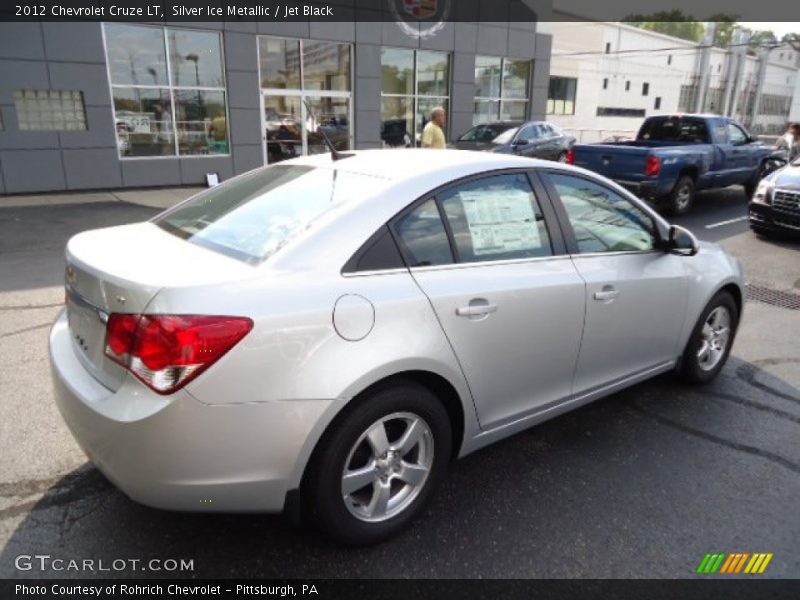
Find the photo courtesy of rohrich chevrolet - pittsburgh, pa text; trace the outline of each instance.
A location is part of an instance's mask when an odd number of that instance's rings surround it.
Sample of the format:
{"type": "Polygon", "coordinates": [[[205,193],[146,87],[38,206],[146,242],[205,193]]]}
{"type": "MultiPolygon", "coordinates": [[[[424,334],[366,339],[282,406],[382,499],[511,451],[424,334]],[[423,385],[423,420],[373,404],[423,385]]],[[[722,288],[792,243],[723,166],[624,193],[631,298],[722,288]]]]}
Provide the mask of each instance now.
{"type": "Polygon", "coordinates": [[[0,7],[0,599],[83,599],[532,600],[788,600],[800,597],[800,7],[782,0],[9,0],[0,7]]]}

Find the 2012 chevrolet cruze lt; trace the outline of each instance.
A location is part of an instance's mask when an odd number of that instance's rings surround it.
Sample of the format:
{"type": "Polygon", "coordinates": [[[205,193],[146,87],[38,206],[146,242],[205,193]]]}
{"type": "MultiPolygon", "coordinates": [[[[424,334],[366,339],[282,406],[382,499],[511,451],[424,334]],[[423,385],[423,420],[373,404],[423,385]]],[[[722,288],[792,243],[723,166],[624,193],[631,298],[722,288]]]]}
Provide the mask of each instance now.
{"type": "Polygon", "coordinates": [[[710,382],[725,363],[742,311],[742,274],[738,262],[715,245],[700,243],[612,182],[579,168],[517,157],[450,150],[360,151],[339,160],[327,155],[300,158],[250,172],[204,192],[146,222],[85,232],[70,239],[66,252],[66,308],[51,329],[50,350],[58,407],[79,444],[98,468],[131,498],[150,506],[191,511],[276,511],[296,506],[338,541],[368,543],[395,533],[418,513],[454,458],[659,373],[676,368],[689,382],[710,382]]]}

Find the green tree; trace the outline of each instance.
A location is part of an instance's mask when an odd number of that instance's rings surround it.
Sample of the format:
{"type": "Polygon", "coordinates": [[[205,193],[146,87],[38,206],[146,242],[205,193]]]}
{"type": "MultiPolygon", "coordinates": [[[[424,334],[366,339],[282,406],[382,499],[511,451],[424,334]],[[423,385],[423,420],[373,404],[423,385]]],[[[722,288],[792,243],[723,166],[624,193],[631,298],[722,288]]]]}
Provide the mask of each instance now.
{"type": "Polygon", "coordinates": [[[690,15],[685,15],[681,10],[672,10],[668,11],[661,11],[648,15],[634,14],[622,19],[625,23],[648,30],[695,42],[700,41],[704,31],[704,27],[690,15]]]}

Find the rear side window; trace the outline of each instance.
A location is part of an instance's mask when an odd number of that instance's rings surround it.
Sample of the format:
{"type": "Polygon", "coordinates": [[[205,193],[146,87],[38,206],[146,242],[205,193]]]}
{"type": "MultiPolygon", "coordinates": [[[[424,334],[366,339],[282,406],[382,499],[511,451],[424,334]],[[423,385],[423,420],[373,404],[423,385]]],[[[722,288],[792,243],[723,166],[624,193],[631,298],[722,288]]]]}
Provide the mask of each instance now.
{"type": "Polygon", "coordinates": [[[525,174],[505,174],[482,178],[457,185],[440,194],[439,199],[446,215],[454,239],[459,262],[475,262],[530,258],[552,255],[552,248],[542,213],[529,182],[525,174]]]}
{"type": "Polygon", "coordinates": [[[276,252],[295,236],[313,226],[316,220],[343,204],[360,200],[378,192],[389,184],[388,180],[334,169],[297,165],[276,165],[238,177],[200,194],[156,217],[153,222],[164,230],[188,241],[250,263],[258,263],[276,252]]]}
{"type": "Polygon", "coordinates": [[[453,263],[453,258],[448,237],[435,200],[431,199],[418,206],[397,221],[395,228],[398,237],[404,248],[410,267],[445,265],[453,263]]]}

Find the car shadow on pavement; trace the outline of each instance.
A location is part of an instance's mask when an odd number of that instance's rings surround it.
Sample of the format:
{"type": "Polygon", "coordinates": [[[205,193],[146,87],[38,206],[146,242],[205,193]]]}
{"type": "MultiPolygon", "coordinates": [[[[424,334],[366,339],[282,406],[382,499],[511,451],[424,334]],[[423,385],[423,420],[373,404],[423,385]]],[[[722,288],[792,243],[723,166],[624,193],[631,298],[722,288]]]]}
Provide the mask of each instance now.
{"type": "Polygon", "coordinates": [[[147,508],[128,499],[88,464],[59,479],[0,484],[0,523],[14,530],[0,556],[0,577],[275,577],[689,577],[708,547],[762,548],[788,560],[776,560],[771,572],[785,576],[798,570],[800,524],[787,516],[796,513],[796,499],[800,493],[800,451],[796,444],[800,423],[800,390],[768,372],[779,363],[751,364],[732,358],[715,384],[701,388],[687,387],[669,373],[528,430],[458,461],[428,507],[406,532],[380,545],[348,549],[329,542],[310,528],[294,525],[279,516],[175,513],[147,508]],[[95,560],[93,571],[15,570],[16,556],[38,554],[66,560],[95,560]],[[145,570],[150,559],[192,560],[193,570],[186,572],[145,570]],[[138,567],[113,570],[114,559],[139,559],[138,567]],[[99,559],[108,571],[97,571],[99,559]]]}

